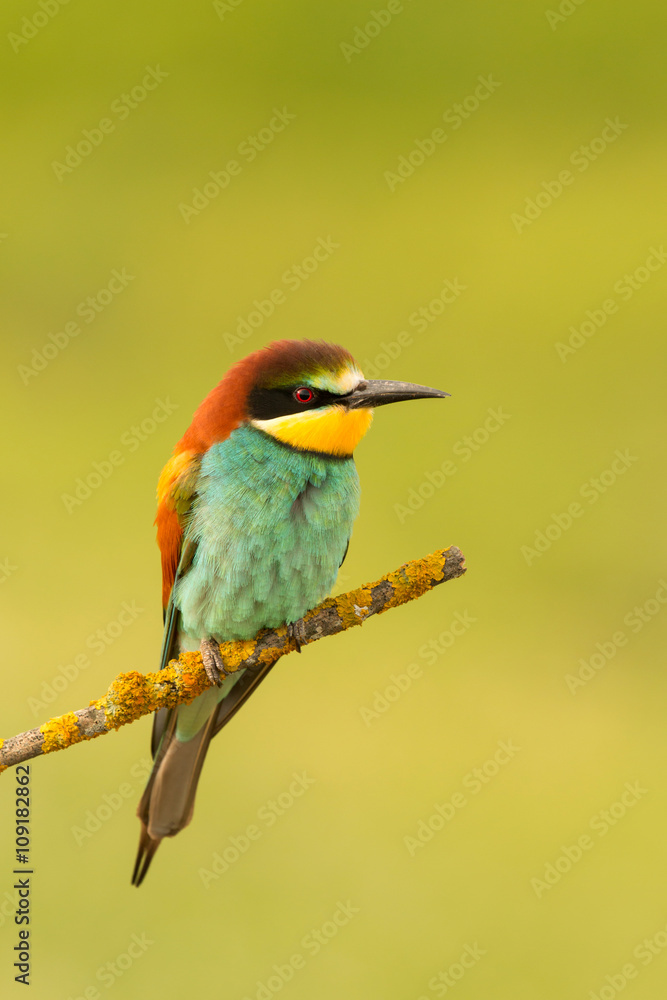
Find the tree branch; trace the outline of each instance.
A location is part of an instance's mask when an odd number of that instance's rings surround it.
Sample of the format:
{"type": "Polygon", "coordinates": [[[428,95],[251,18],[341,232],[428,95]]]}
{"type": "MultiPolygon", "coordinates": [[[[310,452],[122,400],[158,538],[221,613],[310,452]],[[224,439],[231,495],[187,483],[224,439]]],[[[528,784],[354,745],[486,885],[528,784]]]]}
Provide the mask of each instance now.
{"type": "MultiPolygon", "coordinates": [[[[370,617],[422,596],[435,586],[465,574],[464,557],[458,548],[453,546],[407,563],[373,583],[325,601],[309,612],[291,630],[299,636],[298,640],[289,635],[286,626],[260,632],[256,639],[221,643],[220,650],[228,675],[242,669],[258,671],[304,645],[361,624],[370,617]]],[[[190,702],[210,686],[199,652],[184,652],[164,669],[144,675],[135,671],[120,674],[115,678],[104,697],[84,708],[52,719],[39,727],[0,742],[0,770],[29,759],[98,737],[159,709],[190,702]]]]}

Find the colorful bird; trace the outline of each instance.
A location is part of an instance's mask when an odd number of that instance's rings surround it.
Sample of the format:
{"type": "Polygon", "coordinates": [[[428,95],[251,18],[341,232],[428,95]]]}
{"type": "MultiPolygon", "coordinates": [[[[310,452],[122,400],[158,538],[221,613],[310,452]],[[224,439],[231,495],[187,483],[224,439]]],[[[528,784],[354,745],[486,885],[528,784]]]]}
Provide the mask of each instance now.
{"type": "Polygon", "coordinates": [[[197,784],[209,743],[253,692],[271,668],[262,666],[225,676],[219,648],[221,641],[254,638],[262,628],[294,623],[329,594],[345,556],[359,504],[359,482],[352,452],[370,425],[375,407],[407,399],[448,396],[446,392],[410,383],[365,379],[351,355],[344,348],[323,342],[282,340],[271,344],[236,363],[201,404],[160,477],[158,487],[157,535],[162,558],[164,631],[160,668],[184,650],[200,650],[206,672],[213,685],[190,704],[156,712],[152,737],[153,769],[138,808],[142,829],[132,883],[140,886],[162,838],[175,835],[191,821],[197,784]]]}

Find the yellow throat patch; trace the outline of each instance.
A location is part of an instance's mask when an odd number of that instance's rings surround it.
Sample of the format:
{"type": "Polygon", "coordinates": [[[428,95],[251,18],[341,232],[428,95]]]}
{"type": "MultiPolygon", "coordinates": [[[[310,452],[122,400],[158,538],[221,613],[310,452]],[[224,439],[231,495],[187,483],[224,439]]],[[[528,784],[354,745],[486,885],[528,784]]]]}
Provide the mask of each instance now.
{"type": "Polygon", "coordinates": [[[320,408],[266,420],[253,420],[252,425],[264,431],[280,441],[297,449],[338,456],[350,456],[372,422],[373,412],[370,408],[349,409],[340,405],[332,405],[320,408]]]}

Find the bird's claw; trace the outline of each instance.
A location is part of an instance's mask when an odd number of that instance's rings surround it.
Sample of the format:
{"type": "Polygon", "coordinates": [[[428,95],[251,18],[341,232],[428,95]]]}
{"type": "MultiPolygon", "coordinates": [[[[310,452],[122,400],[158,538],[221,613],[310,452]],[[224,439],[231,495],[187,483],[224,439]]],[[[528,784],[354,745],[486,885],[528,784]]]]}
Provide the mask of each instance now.
{"type": "Polygon", "coordinates": [[[298,621],[289,623],[287,625],[287,634],[289,638],[293,639],[296,645],[297,652],[300,653],[303,645],[307,644],[308,640],[303,619],[299,619],[298,621]]]}
{"type": "Polygon", "coordinates": [[[201,639],[200,648],[204,668],[211,683],[219,687],[222,685],[222,681],[226,674],[225,667],[220,652],[219,644],[213,639],[201,639]]]}

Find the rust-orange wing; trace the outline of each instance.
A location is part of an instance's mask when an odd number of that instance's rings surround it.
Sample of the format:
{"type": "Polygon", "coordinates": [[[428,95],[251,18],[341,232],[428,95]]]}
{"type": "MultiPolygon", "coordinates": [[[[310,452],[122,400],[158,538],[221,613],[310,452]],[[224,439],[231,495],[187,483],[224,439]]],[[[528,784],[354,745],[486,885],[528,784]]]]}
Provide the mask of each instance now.
{"type": "Polygon", "coordinates": [[[201,456],[188,448],[174,454],[163,470],[158,485],[158,507],[156,519],[158,545],[161,551],[162,569],[162,596],[163,606],[166,611],[181,556],[184,523],[195,494],[196,482],[201,456]]]}

